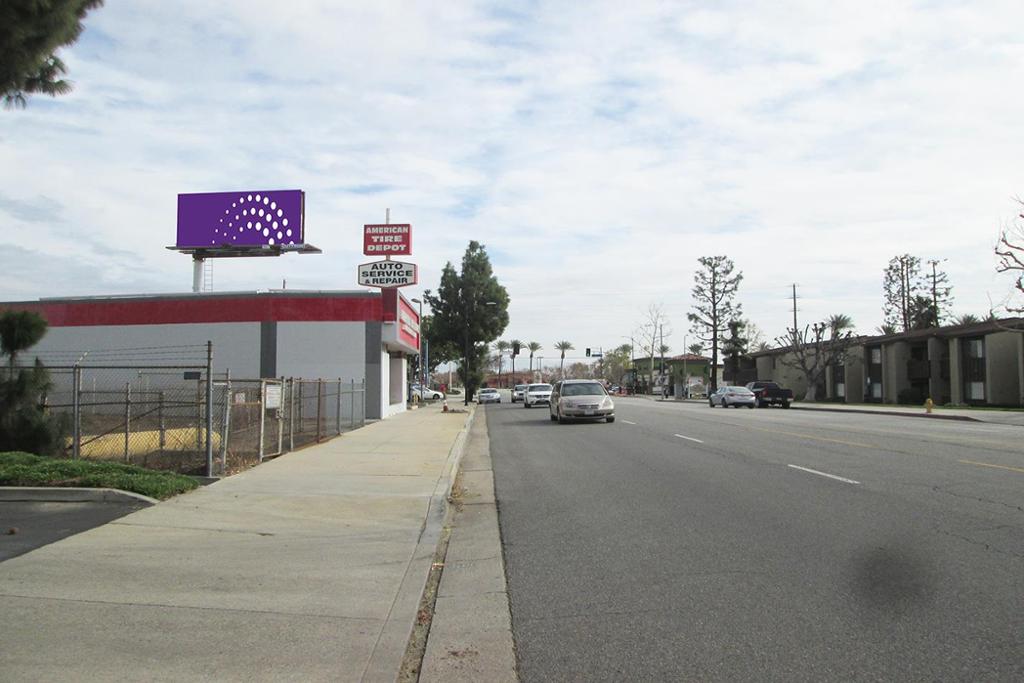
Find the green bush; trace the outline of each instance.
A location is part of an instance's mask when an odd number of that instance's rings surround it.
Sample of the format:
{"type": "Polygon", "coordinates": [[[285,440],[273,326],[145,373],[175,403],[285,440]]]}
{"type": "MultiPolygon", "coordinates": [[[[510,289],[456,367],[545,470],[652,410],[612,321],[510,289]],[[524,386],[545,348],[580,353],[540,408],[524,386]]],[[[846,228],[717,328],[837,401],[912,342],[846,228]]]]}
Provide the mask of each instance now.
{"type": "Polygon", "coordinates": [[[194,479],[174,473],[150,470],[136,466],[117,463],[59,459],[44,457],[22,452],[0,453],[0,486],[43,486],[101,488],[113,488],[137,493],[159,499],[163,499],[195,489],[199,485],[194,479]]]}

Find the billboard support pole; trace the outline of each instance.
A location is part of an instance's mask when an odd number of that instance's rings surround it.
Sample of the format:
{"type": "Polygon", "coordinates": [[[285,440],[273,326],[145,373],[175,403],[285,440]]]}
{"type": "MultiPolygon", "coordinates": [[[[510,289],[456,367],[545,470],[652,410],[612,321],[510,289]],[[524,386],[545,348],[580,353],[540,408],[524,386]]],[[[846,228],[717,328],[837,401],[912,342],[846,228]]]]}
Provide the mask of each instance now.
{"type": "Polygon", "coordinates": [[[193,281],[192,290],[195,294],[201,292],[202,285],[203,269],[205,259],[197,256],[193,256],[193,281]]]}

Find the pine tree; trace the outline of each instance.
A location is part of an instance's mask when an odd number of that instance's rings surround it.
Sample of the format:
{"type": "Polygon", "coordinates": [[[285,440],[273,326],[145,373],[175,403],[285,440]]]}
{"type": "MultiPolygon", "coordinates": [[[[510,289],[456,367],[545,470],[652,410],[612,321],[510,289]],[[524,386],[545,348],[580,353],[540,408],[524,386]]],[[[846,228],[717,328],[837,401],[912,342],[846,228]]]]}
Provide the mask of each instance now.
{"type": "Polygon", "coordinates": [[[69,93],[72,85],[61,77],[67,73],[66,65],[55,54],[60,47],[74,43],[84,29],[82,21],[89,10],[102,6],[104,0],[3,0],[0,4],[0,75],[0,95],[8,107],[26,106],[26,95],[38,93],[54,96],[69,93]]]}
{"type": "Polygon", "coordinates": [[[711,345],[711,392],[717,390],[717,369],[720,341],[726,331],[729,322],[739,317],[742,313],[740,304],[733,302],[743,276],[741,271],[733,275],[735,265],[727,256],[699,257],[701,268],[695,273],[692,294],[694,301],[694,312],[687,315],[692,325],[691,331],[701,340],[711,345]]]}

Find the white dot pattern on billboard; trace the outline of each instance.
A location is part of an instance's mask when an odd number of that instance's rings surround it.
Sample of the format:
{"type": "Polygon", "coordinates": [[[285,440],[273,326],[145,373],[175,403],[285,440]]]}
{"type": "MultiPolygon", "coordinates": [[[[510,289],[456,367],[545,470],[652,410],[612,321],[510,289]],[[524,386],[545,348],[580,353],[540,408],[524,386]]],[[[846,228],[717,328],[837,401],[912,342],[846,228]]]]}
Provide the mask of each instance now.
{"type": "Polygon", "coordinates": [[[211,240],[211,244],[221,244],[227,242],[230,235],[231,241],[237,241],[239,233],[251,232],[252,241],[269,245],[280,244],[294,244],[292,229],[278,230],[279,226],[286,229],[289,224],[289,219],[282,208],[268,195],[257,194],[242,196],[223,211],[228,219],[220,219],[219,224],[213,231],[215,237],[211,240]],[[261,217],[260,221],[245,220],[246,217],[257,217],[261,217]],[[241,212],[232,215],[231,209],[241,208],[241,212]],[[269,229],[272,224],[273,230],[269,229]]]}

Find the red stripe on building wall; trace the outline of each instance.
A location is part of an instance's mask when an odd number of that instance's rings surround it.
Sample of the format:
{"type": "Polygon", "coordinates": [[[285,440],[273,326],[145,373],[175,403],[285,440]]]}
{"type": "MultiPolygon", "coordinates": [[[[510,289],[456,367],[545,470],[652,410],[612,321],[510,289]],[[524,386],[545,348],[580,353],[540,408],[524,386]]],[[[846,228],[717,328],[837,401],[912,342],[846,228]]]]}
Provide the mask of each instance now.
{"type": "Polygon", "coordinates": [[[246,322],[278,321],[378,321],[382,319],[382,303],[380,297],[298,297],[272,296],[268,297],[221,297],[177,299],[148,299],[52,302],[0,304],[0,309],[15,310],[30,310],[40,313],[54,327],[118,325],[246,322]]]}

